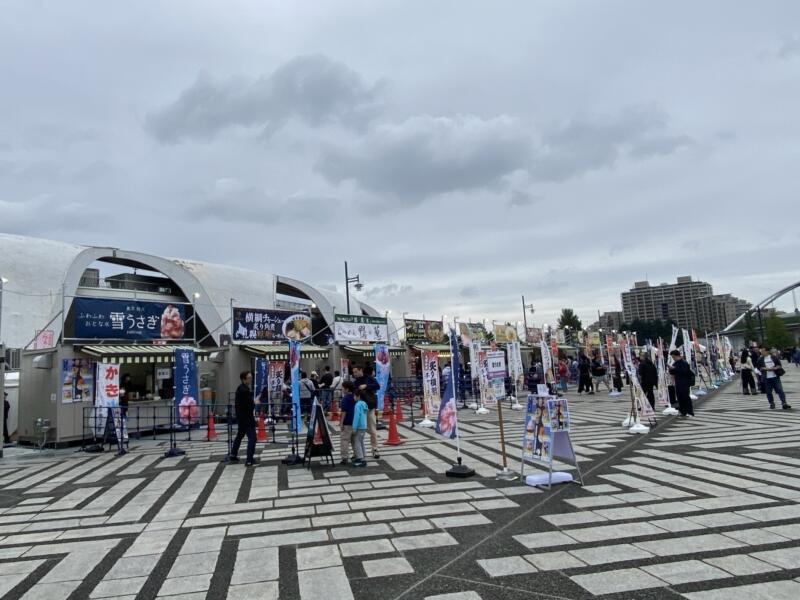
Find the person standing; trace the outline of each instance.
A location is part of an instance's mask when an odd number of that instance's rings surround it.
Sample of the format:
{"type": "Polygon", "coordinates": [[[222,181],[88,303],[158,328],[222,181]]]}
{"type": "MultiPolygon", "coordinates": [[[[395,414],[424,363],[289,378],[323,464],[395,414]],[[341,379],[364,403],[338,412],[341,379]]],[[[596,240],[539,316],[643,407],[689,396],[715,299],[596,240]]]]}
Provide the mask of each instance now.
{"type": "Polygon", "coordinates": [[[640,383],[644,392],[652,408],[655,409],[655,402],[654,389],[658,384],[658,371],[650,356],[645,354],[639,364],[638,370],[640,383]]]}
{"type": "Polygon", "coordinates": [[[679,407],[680,414],[685,417],[688,416],[694,416],[692,401],[690,395],[690,389],[692,385],[693,374],[687,361],[681,355],[680,350],[671,350],[670,354],[673,359],[673,363],[669,369],[670,374],[673,376],[675,383],[675,392],[679,407]]]}
{"type": "Polygon", "coordinates": [[[750,356],[756,372],[754,373],[758,386],[759,392],[763,394],[766,392],[763,374],[757,368],[760,361],[761,355],[757,345],[753,343],[750,349],[750,356]]]}
{"type": "Polygon", "coordinates": [[[770,409],[774,409],[775,407],[773,392],[776,392],[780,399],[784,410],[792,408],[786,401],[785,393],[782,387],[781,377],[784,373],[780,359],[775,348],[771,351],[762,346],[759,364],[759,369],[762,373],[765,383],[765,388],[770,409]]]}
{"type": "Polygon", "coordinates": [[[800,348],[796,347],[795,347],[793,352],[792,355],[792,360],[795,365],[796,368],[800,368],[800,348]]]}
{"type": "Polygon", "coordinates": [[[239,462],[238,453],[243,437],[248,436],[245,466],[252,466],[258,463],[254,457],[256,442],[256,424],[254,413],[255,406],[252,385],[253,377],[251,371],[243,371],[240,375],[241,382],[236,391],[235,398],[235,406],[237,425],[237,433],[232,444],[228,462],[239,462]]]}
{"type": "Polygon", "coordinates": [[[567,393],[568,368],[565,359],[560,359],[558,368],[559,378],[559,382],[562,393],[567,393]]]}
{"type": "Polygon", "coordinates": [[[587,391],[590,394],[594,394],[591,381],[591,364],[588,358],[585,354],[581,354],[578,369],[579,376],[578,395],[581,395],[583,391],[587,391]]]}
{"type": "Polygon", "coordinates": [[[599,392],[599,387],[600,383],[604,384],[608,392],[612,391],[607,380],[607,370],[600,357],[596,353],[591,362],[591,372],[595,391],[599,392]]]}
{"type": "Polygon", "coordinates": [[[300,375],[299,388],[300,408],[301,414],[307,418],[310,414],[313,402],[313,398],[316,393],[316,388],[313,382],[308,377],[307,373],[303,371],[300,375]]]}
{"type": "Polygon", "coordinates": [[[325,366],[323,374],[320,379],[320,389],[331,389],[333,384],[334,376],[331,372],[331,366],[325,366]]]}
{"type": "Polygon", "coordinates": [[[348,381],[342,383],[341,416],[340,447],[341,465],[345,465],[349,464],[351,444],[353,436],[353,422],[355,403],[353,392],[353,384],[348,381]]]}
{"type": "Polygon", "coordinates": [[[754,376],[755,366],[752,361],[750,354],[745,347],[743,348],[740,357],[740,370],[743,395],[755,395],[757,392],[756,382],[754,376]]]}
{"type": "Polygon", "coordinates": [[[376,411],[377,407],[377,393],[380,388],[379,384],[373,375],[372,367],[368,362],[366,365],[354,367],[353,371],[355,379],[354,382],[354,390],[360,392],[359,395],[367,407],[367,431],[369,432],[371,448],[374,459],[379,459],[380,457],[378,446],[377,433],[376,411]]]}
{"type": "Polygon", "coordinates": [[[10,436],[8,430],[8,425],[10,408],[10,404],[8,400],[8,393],[4,392],[3,410],[4,414],[3,429],[3,439],[5,444],[11,443],[10,436]]]}
{"type": "Polygon", "coordinates": [[[356,467],[366,467],[364,437],[366,431],[368,427],[368,414],[369,410],[367,404],[361,396],[368,390],[355,388],[354,393],[354,398],[355,402],[353,411],[354,413],[352,426],[353,434],[353,445],[356,458],[352,465],[356,467]]]}

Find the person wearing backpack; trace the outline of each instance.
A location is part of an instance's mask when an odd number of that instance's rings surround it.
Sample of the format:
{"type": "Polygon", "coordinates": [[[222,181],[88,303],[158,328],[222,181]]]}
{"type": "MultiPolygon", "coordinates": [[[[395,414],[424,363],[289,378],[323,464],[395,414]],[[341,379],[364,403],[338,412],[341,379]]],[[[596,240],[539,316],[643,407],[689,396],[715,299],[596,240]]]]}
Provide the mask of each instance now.
{"type": "Polygon", "coordinates": [[[682,356],[679,350],[671,350],[670,355],[674,361],[669,368],[669,372],[673,377],[675,381],[675,391],[679,407],[680,414],[684,417],[690,416],[694,416],[692,400],[691,401],[690,390],[694,382],[694,375],[688,363],[682,356]]]}
{"type": "Polygon", "coordinates": [[[782,387],[781,378],[785,373],[780,360],[775,349],[771,351],[764,347],[762,347],[758,366],[763,375],[765,384],[765,388],[770,409],[774,409],[775,407],[773,392],[776,392],[780,399],[784,410],[792,408],[786,401],[785,393],[782,387]]]}

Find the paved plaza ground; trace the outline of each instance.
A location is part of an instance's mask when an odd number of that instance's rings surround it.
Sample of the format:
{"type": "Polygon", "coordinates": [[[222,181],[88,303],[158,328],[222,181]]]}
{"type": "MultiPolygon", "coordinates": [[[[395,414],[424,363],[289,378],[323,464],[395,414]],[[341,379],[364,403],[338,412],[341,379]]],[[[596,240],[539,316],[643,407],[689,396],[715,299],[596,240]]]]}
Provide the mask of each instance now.
{"type": "MultiPolygon", "coordinates": [[[[162,459],[166,441],[132,440],[128,455],[10,449],[0,464],[0,596],[11,599],[42,600],[119,598],[337,600],[519,600],[537,598],[584,598],[797,600],[800,596],[800,371],[791,366],[783,382],[796,411],[769,410],[764,396],[741,396],[738,380],[698,401],[694,420],[659,416],[659,425],[647,436],[631,436],[619,424],[626,415],[626,400],[601,395],[577,398],[570,392],[573,438],[586,485],[569,484],[540,490],[494,479],[499,459],[497,413],[481,417],[460,410],[464,460],[478,472],[474,478],[456,481],[443,476],[455,456],[453,444],[428,430],[400,425],[403,446],[388,448],[365,469],[316,466],[310,470],[280,465],[285,448],[260,444],[261,466],[222,465],[225,443],[181,442],[185,457],[162,459]]],[[[519,470],[523,414],[505,410],[506,436],[512,469],[519,470]]]]}

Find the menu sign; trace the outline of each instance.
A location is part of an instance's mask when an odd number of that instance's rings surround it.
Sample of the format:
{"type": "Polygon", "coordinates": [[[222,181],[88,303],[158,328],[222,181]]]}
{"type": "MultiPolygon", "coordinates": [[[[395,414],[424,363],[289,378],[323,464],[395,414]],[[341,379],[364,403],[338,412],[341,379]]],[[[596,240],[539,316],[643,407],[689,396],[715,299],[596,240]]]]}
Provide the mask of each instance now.
{"type": "Polygon", "coordinates": [[[406,343],[413,344],[442,344],[446,343],[448,339],[441,321],[405,319],[405,337],[406,343]]]}
{"type": "Polygon", "coordinates": [[[263,342],[285,342],[289,340],[301,341],[310,337],[312,333],[312,321],[309,314],[292,311],[264,309],[234,307],[232,317],[232,332],[234,341],[263,342]]]}

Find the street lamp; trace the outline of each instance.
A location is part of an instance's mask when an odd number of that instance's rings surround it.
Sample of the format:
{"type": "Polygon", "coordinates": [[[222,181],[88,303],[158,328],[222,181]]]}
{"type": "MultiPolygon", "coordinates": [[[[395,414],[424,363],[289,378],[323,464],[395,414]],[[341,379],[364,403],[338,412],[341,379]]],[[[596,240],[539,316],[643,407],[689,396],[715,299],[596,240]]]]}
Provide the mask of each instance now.
{"type": "Polygon", "coordinates": [[[352,277],[349,276],[348,267],[347,261],[344,262],[345,270],[346,292],[346,302],[347,314],[350,314],[350,302],[349,287],[350,283],[354,283],[356,291],[360,291],[363,289],[363,285],[358,274],[352,277]]]}
{"type": "Polygon", "coordinates": [[[524,332],[524,338],[527,342],[528,340],[527,312],[528,309],[532,315],[536,312],[532,303],[526,305],[524,295],[522,295],[523,318],[524,322],[525,331],[524,332]]]}

